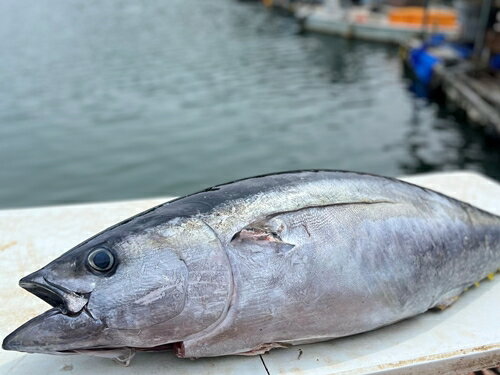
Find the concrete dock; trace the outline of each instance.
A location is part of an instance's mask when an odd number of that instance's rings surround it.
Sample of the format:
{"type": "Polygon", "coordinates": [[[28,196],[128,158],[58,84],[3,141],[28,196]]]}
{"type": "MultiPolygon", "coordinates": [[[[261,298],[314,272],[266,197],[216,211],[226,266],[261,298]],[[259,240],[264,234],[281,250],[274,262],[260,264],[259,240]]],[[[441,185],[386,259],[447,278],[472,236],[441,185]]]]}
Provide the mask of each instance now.
{"type": "MultiPolygon", "coordinates": [[[[0,351],[0,374],[10,375],[45,374],[153,374],[260,374],[264,375],[292,374],[461,374],[484,368],[500,366],[500,274],[495,280],[483,281],[479,287],[470,289],[450,308],[442,312],[430,312],[372,332],[322,343],[275,350],[262,356],[252,357],[234,356],[194,360],[178,359],[171,352],[157,353],[138,353],[128,368],[124,368],[106,359],[77,355],[57,356],[0,351]]],[[[4,337],[21,324],[49,308],[47,304],[20,288],[17,284],[21,277],[39,268],[88,237],[117,222],[169,199],[160,198],[135,201],[5,210],[0,212],[0,265],[2,270],[0,286],[0,337],[4,337]]],[[[403,179],[444,193],[500,215],[500,184],[478,174],[467,172],[457,172],[414,176],[403,179]]]]}
{"type": "Polygon", "coordinates": [[[465,112],[470,120],[482,126],[490,133],[500,137],[500,73],[493,77],[484,77],[488,74],[485,72],[475,75],[465,69],[461,69],[457,67],[450,69],[442,65],[437,65],[435,71],[435,77],[447,99],[455,106],[465,112]]]}
{"type": "Polygon", "coordinates": [[[413,66],[412,57],[412,51],[423,49],[424,43],[421,39],[412,39],[400,45],[400,55],[403,63],[414,79],[421,80],[418,76],[417,70],[431,69],[429,82],[421,81],[428,88],[429,98],[439,98],[439,102],[444,102],[448,108],[455,112],[463,112],[471,122],[480,126],[485,130],[487,135],[500,138],[500,72],[482,67],[475,66],[474,61],[470,59],[457,58],[456,52],[451,53],[450,45],[424,47],[427,54],[437,61],[430,68],[423,65],[413,66]]]}

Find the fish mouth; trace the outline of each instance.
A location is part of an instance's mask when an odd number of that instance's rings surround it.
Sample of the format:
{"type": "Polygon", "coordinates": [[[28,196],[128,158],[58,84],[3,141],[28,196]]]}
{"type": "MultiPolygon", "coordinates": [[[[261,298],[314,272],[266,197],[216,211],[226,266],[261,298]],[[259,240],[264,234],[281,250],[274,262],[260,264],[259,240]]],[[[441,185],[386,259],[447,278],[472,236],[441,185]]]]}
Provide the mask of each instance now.
{"type": "Polygon", "coordinates": [[[81,293],[70,290],[51,281],[43,269],[21,279],[18,284],[26,290],[49,304],[52,308],[28,321],[4,338],[1,349],[31,353],[58,354],[85,354],[113,359],[120,364],[127,365],[136,351],[160,351],[169,350],[173,347],[169,344],[152,347],[136,347],[125,345],[119,336],[114,336],[113,332],[108,327],[105,321],[94,315],[87,306],[92,292],[81,293]]]}
{"type": "Polygon", "coordinates": [[[65,288],[52,282],[43,275],[36,273],[29,275],[20,280],[19,285],[23,288],[46,302],[50,305],[58,309],[62,313],[66,315],[73,315],[78,314],[85,308],[89,301],[90,293],[78,293],[65,288]]]}
{"type": "Polygon", "coordinates": [[[41,269],[21,279],[18,284],[26,290],[51,305],[53,308],[29,320],[5,338],[2,344],[3,350],[13,350],[32,353],[72,353],[74,349],[89,348],[100,345],[99,340],[104,340],[102,333],[104,326],[102,321],[94,317],[87,307],[91,292],[79,293],[68,289],[50,280],[50,276],[45,270],[41,269]]]}

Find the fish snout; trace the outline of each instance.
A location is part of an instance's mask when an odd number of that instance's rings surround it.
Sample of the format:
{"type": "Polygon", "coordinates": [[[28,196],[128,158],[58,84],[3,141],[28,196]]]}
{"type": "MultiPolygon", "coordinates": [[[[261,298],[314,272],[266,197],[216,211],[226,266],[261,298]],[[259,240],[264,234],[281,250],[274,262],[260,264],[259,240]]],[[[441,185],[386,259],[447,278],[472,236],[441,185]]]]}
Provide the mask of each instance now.
{"type": "Polygon", "coordinates": [[[64,314],[75,314],[80,312],[87,305],[90,293],[82,294],[68,289],[49,280],[44,273],[42,269],[23,278],[19,281],[19,285],[23,288],[46,302],[52,306],[60,310],[64,314]]]}

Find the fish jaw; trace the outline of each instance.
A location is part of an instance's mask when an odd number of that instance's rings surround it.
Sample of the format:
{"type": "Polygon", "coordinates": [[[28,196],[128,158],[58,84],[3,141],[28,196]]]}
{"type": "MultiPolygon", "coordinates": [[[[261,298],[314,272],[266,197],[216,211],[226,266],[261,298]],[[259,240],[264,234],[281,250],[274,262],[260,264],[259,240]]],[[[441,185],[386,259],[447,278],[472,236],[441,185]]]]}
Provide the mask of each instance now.
{"type": "Polygon", "coordinates": [[[81,349],[89,347],[94,348],[97,342],[101,340],[102,332],[105,327],[101,321],[93,316],[86,308],[91,293],[79,293],[72,291],[49,280],[43,268],[23,278],[18,282],[21,287],[53,306],[53,308],[28,321],[5,338],[2,345],[3,350],[12,350],[33,353],[47,353],[51,354],[62,353],[67,353],[74,349],[81,349]]]}
{"type": "Polygon", "coordinates": [[[71,316],[64,314],[57,308],[53,308],[28,321],[5,338],[2,344],[2,349],[32,353],[58,354],[67,353],[72,353],[72,351],[99,347],[106,345],[103,341],[105,327],[102,322],[91,317],[88,313],[84,312],[71,316]]]}

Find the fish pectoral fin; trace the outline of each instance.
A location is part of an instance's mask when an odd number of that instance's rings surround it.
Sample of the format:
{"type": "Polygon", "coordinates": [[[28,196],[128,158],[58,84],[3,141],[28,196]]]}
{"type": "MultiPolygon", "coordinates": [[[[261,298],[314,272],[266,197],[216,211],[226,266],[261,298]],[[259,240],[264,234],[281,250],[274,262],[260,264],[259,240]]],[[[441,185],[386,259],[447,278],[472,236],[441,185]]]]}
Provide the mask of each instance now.
{"type": "Polygon", "coordinates": [[[247,227],[236,233],[232,238],[231,243],[246,246],[251,246],[252,250],[256,252],[271,248],[277,253],[284,253],[293,249],[295,245],[283,241],[278,234],[266,227],[252,226],[251,227],[247,227]]]}
{"type": "Polygon", "coordinates": [[[288,348],[292,346],[291,344],[284,343],[278,342],[274,342],[272,343],[268,343],[259,345],[249,351],[238,353],[235,354],[237,355],[248,356],[252,356],[264,354],[272,349],[277,348],[288,348]]]}
{"type": "Polygon", "coordinates": [[[125,367],[129,366],[132,359],[135,355],[136,352],[134,348],[124,347],[123,348],[109,349],[83,349],[73,351],[76,353],[99,357],[104,358],[110,358],[116,363],[125,367]]]}

